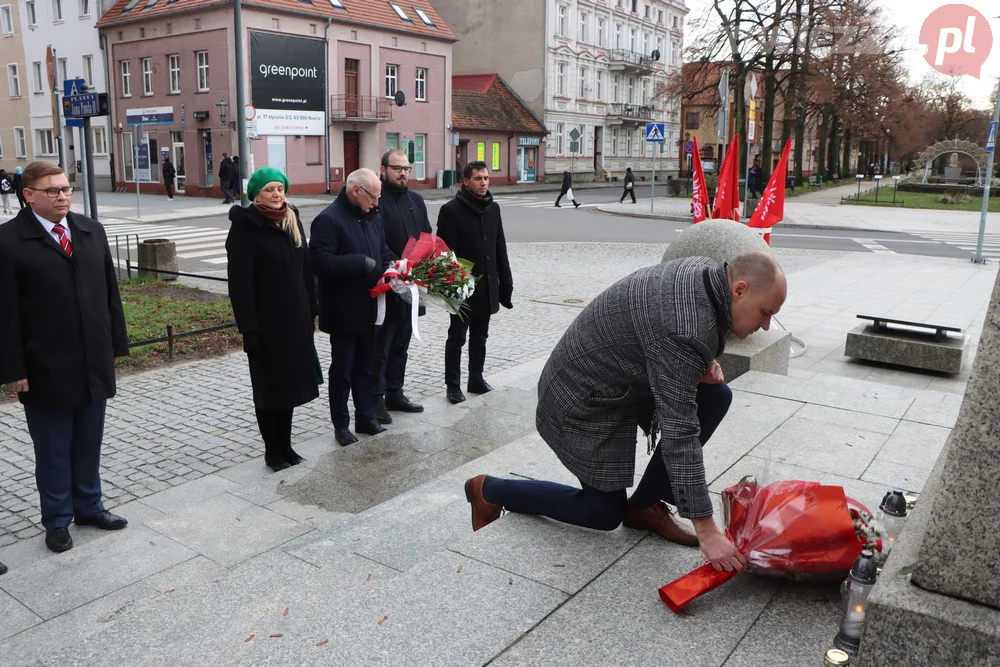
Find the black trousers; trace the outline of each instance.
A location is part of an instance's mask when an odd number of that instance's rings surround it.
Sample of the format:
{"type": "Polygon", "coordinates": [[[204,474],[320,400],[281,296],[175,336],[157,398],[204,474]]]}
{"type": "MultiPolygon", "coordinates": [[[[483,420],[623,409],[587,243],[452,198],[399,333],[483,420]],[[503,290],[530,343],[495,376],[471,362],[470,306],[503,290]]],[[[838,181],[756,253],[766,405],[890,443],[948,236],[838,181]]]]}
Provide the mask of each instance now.
{"type": "Polygon", "coordinates": [[[23,190],[18,190],[16,193],[21,209],[25,208],[28,205],[23,195],[23,190]]]}
{"type": "Polygon", "coordinates": [[[278,411],[265,411],[255,406],[255,410],[259,429],[265,444],[266,451],[270,454],[279,454],[291,446],[291,436],[293,409],[278,411]]]}
{"type": "MultiPolygon", "coordinates": [[[[561,522],[599,530],[614,530],[623,522],[628,504],[641,510],[660,500],[676,506],[669,474],[665,466],[661,450],[662,439],[654,451],[641,480],[631,498],[627,498],[626,490],[602,491],[581,482],[582,489],[547,481],[506,479],[487,476],[483,485],[483,497],[487,502],[503,505],[508,511],[545,516],[561,522]]],[[[728,385],[724,384],[699,384],[696,399],[700,429],[699,440],[704,447],[727,413],[732,401],[732,393],[728,385]]]]}
{"type": "Polygon", "coordinates": [[[228,202],[232,200],[231,191],[230,181],[226,180],[222,180],[220,183],[220,188],[224,195],[225,201],[228,202]]]}
{"type": "Polygon", "coordinates": [[[634,192],[634,186],[631,188],[625,188],[620,199],[620,204],[625,200],[626,196],[631,196],[632,203],[636,203],[636,198],[634,192]]]}
{"type": "Polygon", "coordinates": [[[26,405],[24,409],[29,432],[34,445],[36,482],[40,498],[42,524],[46,529],[68,527],[75,516],[91,517],[103,511],[101,480],[99,472],[106,408],[106,401],[101,400],[78,407],[61,410],[49,410],[26,405]]]}
{"type": "Polygon", "coordinates": [[[384,323],[378,330],[373,371],[373,395],[377,400],[384,396],[393,399],[400,398],[403,394],[404,377],[408,358],[408,349],[412,335],[412,324],[409,310],[403,311],[398,303],[390,303],[384,323]]]}
{"type": "Polygon", "coordinates": [[[486,344],[489,332],[490,314],[481,315],[467,314],[464,321],[452,314],[446,345],[445,374],[446,385],[450,387],[458,387],[461,383],[461,353],[468,333],[469,345],[469,377],[481,377],[483,373],[486,354],[486,344]]]}
{"type": "Polygon", "coordinates": [[[169,198],[173,198],[174,194],[174,181],[166,181],[165,183],[166,193],[169,198]]]}
{"type": "MultiPolygon", "coordinates": [[[[569,193],[567,192],[560,192],[555,203],[556,206],[559,206],[561,199],[569,193]]],[[[576,201],[575,199],[571,199],[571,200],[575,205],[576,201]]]]}
{"type": "Polygon", "coordinates": [[[332,359],[328,374],[329,400],[332,424],[337,428],[348,428],[350,424],[350,415],[347,404],[349,396],[352,397],[357,420],[374,420],[372,396],[372,370],[377,336],[374,332],[356,336],[343,336],[331,335],[332,359]]]}

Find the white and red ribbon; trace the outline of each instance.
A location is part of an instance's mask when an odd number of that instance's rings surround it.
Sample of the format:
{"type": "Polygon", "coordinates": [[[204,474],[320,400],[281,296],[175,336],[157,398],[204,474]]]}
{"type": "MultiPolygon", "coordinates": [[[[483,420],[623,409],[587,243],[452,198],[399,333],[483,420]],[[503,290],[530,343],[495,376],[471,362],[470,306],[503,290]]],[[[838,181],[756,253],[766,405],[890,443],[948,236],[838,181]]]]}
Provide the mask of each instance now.
{"type": "Polygon", "coordinates": [[[421,285],[414,281],[409,279],[409,261],[405,258],[392,263],[386,272],[384,272],[370,292],[377,302],[377,313],[374,325],[379,326],[384,323],[386,311],[386,293],[394,290],[394,281],[400,283],[406,287],[410,294],[410,313],[413,335],[420,343],[424,343],[419,333],[418,321],[419,317],[420,296],[421,290],[426,292],[426,287],[421,285]]]}

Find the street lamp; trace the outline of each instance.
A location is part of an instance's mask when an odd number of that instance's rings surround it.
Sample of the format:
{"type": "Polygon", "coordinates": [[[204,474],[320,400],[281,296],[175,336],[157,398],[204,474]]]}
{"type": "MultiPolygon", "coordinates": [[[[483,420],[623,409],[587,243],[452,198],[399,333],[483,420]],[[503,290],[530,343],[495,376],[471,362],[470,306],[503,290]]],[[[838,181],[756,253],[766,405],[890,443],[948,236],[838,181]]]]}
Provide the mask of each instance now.
{"type": "Polygon", "coordinates": [[[236,121],[227,121],[226,118],[228,114],[229,106],[227,102],[223,99],[221,99],[216,105],[218,114],[220,118],[220,124],[228,127],[235,130],[236,125],[236,121]]]}

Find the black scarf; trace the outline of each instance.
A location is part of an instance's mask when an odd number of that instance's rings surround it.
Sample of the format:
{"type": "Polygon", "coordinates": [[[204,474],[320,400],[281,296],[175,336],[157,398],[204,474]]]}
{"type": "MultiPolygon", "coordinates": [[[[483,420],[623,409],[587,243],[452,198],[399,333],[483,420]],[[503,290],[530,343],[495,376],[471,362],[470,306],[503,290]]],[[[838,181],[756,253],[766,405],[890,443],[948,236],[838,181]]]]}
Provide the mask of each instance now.
{"type": "Polygon", "coordinates": [[[484,197],[480,197],[464,186],[458,192],[456,196],[458,200],[471,209],[481,214],[486,212],[493,203],[493,195],[489,190],[484,197]]]}

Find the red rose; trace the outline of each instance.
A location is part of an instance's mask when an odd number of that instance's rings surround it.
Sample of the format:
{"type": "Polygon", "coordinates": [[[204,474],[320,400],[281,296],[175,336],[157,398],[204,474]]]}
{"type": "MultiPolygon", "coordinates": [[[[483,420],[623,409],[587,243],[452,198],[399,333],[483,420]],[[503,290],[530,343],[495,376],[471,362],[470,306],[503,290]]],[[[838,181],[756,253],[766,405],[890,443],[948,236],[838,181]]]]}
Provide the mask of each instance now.
{"type": "Polygon", "coordinates": [[[876,540],[876,545],[878,553],[883,551],[883,544],[882,540],[876,540]]]}

